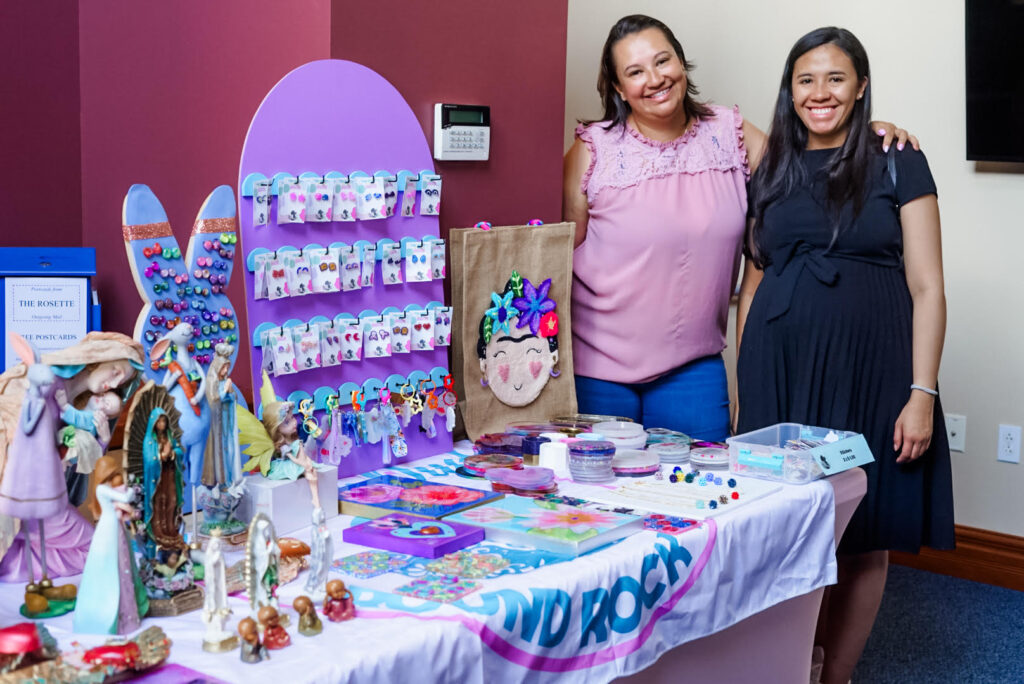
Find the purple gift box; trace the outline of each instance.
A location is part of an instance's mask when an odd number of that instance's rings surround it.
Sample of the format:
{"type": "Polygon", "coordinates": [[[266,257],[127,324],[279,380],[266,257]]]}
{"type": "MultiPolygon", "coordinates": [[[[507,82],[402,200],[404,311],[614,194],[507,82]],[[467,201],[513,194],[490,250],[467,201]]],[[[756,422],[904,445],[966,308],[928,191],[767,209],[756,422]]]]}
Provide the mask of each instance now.
{"type": "Polygon", "coordinates": [[[342,539],[348,543],[433,559],[459,550],[483,540],[485,535],[483,529],[463,524],[438,521],[403,515],[389,515],[343,530],[342,539]]]}

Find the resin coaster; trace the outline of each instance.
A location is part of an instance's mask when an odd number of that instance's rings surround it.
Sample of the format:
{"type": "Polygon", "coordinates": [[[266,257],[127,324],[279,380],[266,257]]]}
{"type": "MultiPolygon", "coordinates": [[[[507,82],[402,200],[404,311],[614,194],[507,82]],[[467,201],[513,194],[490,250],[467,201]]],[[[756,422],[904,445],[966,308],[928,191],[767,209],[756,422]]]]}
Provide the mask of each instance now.
{"type": "Polygon", "coordinates": [[[415,580],[394,590],[394,593],[415,598],[444,603],[448,603],[459,599],[477,590],[481,585],[476,582],[449,575],[433,575],[415,580]]]}
{"type": "Polygon", "coordinates": [[[362,579],[372,578],[390,572],[397,572],[406,567],[412,560],[410,556],[380,551],[365,551],[332,561],[331,570],[362,579]]]}
{"type": "Polygon", "coordinates": [[[454,575],[462,578],[473,579],[479,579],[500,571],[509,566],[509,561],[501,556],[490,554],[478,554],[461,551],[454,553],[448,554],[427,564],[426,571],[437,574],[454,575]]]}

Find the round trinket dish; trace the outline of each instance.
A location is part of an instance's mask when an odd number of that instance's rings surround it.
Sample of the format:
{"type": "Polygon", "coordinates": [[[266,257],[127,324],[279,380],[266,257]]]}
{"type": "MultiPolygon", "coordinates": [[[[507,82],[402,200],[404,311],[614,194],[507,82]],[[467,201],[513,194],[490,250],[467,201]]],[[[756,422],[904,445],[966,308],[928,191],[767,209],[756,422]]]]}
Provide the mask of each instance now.
{"type": "Polygon", "coordinates": [[[690,445],[688,441],[682,442],[666,441],[650,444],[647,448],[648,452],[656,453],[661,463],[678,464],[688,462],[690,455],[690,445]]]}

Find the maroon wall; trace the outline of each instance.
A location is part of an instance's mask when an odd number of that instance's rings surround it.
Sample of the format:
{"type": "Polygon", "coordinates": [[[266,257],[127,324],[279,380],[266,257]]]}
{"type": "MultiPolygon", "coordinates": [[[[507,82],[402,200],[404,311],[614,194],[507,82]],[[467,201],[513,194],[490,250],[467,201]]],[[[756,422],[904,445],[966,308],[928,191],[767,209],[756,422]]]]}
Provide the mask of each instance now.
{"type": "MultiPolygon", "coordinates": [[[[124,195],[132,183],[148,184],[163,204],[180,246],[184,248],[199,208],[210,191],[219,184],[236,185],[242,146],[251,119],[268,90],[293,67],[330,56],[329,0],[305,0],[299,4],[265,0],[178,0],[174,2],[139,2],[135,0],[88,0],[80,3],[81,141],[83,244],[98,246],[99,292],[104,308],[104,328],[131,333],[141,302],[130,275],[121,237],[121,212],[124,195]]],[[[228,291],[237,311],[244,312],[243,277],[237,267],[228,291]]],[[[248,344],[242,344],[239,367],[248,368],[248,344]]],[[[239,372],[237,379],[248,385],[247,374],[239,372]]]]}
{"type": "Polygon", "coordinates": [[[82,246],[81,226],[82,220],[80,172],[78,0],[61,0],[57,2],[3,2],[0,13],[0,128],[0,246],[82,246]],[[40,183],[47,183],[48,192],[40,192],[40,183]]]}
{"type": "Polygon", "coordinates": [[[393,3],[361,3],[356,12],[349,0],[334,0],[331,21],[331,57],[363,63],[390,81],[407,99],[432,144],[433,106],[436,102],[483,104],[491,106],[491,158],[484,162],[435,162],[444,179],[441,221],[442,229],[469,226],[483,219],[496,225],[524,223],[535,217],[549,223],[560,219],[565,86],[567,0],[518,0],[514,2],[482,2],[478,0],[446,0],[442,2],[406,2],[398,12],[393,3]]]}

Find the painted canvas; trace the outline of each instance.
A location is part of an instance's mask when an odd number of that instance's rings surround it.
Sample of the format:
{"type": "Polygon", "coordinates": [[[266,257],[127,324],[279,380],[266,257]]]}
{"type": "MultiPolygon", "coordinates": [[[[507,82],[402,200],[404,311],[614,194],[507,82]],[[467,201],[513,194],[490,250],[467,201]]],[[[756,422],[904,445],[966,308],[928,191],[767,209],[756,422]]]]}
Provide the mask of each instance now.
{"type": "Polygon", "coordinates": [[[502,494],[464,487],[390,475],[384,475],[339,488],[339,497],[342,513],[372,519],[391,514],[403,514],[421,518],[437,519],[481,505],[501,499],[502,494]]]}
{"type": "Polygon", "coordinates": [[[546,500],[515,496],[509,496],[500,501],[474,508],[446,518],[446,522],[455,522],[484,527],[488,540],[530,546],[569,555],[582,554],[643,530],[643,517],[582,508],[546,500]]]}
{"type": "Polygon", "coordinates": [[[404,515],[387,515],[344,530],[342,535],[344,542],[427,558],[435,559],[469,546],[484,539],[484,531],[480,528],[446,521],[430,520],[404,515]]]}

